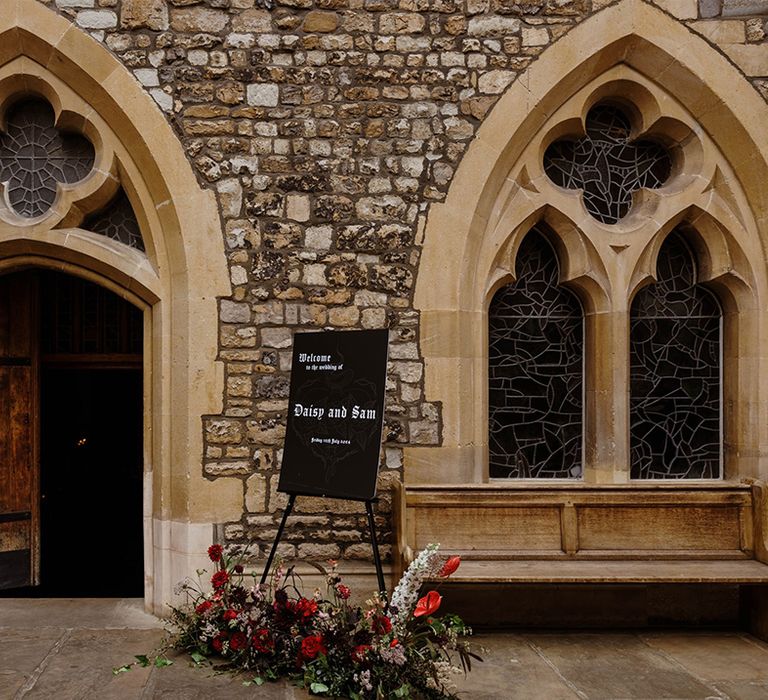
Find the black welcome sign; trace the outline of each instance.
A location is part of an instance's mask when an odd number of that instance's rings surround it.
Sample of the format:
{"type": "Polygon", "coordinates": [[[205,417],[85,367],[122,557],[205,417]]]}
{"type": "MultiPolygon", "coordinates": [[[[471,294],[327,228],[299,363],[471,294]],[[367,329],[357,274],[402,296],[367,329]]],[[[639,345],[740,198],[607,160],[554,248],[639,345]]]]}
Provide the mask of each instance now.
{"type": "Polygon", "coordinates": [[[286,493],[369,501],[375,497],[383,419],[388,343],[388,330],[334,331],[295,334],[294,339],[286,436],[278,490],[286,493]]]}

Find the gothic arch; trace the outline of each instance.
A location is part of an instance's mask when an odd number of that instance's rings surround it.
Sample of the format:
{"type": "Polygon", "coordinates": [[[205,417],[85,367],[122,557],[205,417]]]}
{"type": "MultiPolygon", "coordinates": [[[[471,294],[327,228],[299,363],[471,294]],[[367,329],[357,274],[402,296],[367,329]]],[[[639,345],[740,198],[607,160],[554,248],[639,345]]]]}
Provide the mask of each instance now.
{"type": "Polygon", "coordinates": [[[443,404],[443,442],[440,448],[407,448],[407,482],[479,482],[487,479],[487,350],[483,327],[489,293],[513,266],[517,243],[532,225],[543,220],[558,234],[564,279],[579,287],[586,311],[587,387],[585,426],[585,481],[617,484],[628,480],[628,412],[626,362],[628,355],[626,316],[634,289],[652,277],[655,255],[666,234],[680,222],[690,225],[703,245],[702,274],[733,300],[737,315],[725,335],[735,357],[726,372],[737,383],[726,472],[728,477],[767,476],[768,466],[760,456],[768,437],[760,411],[768,396],[768,386],[749,387],[748,375],[757,376],[761,348],[768,338],[768,326],[757,312],[768,292],[767,243],[768,107],[741,73],[706,41],[657,8],[642,0],[624,0],[591,16],[547,49],[508,89],[484,121],[457,170],[444,203],[431,205],[425,230],[423,253],[414,301],[422,316],[421,348],[425,358],[427,397],[443,404]],[[546,146],[563,134],[579,132],[589,107],[613,96],[632,106],[633,132],[655,137],[673,149],[673,175],[660,190],[643,190],[635,199],[631,214],[611,228],[591,219],[575,192],[554,188],[540,165],[546,146]],[[599,343],[602,353],[588,352],[599,343]]]}
{"type": "Polygon", "coordinates": [[[218,210],[213,192],[200,188],[181,145],[158,106],[120,62],[86,33],[35,0],[13,0],[0,17],[0,104],[17,94],[43,95],[55,109],[57,119],[89,135],[96,148],[98,168],[95,187],[81,193],[85,205],[65,192],[53,206],[55,222],[25,224],[7,216],[0,221],[0,272],[31,266],[54,267],[105,285],[144,309],[146,334],[145,477],[144,500],[145,534],[145,603],[148,610],[160,613],[171,599],[174,583],[199,564],[199,554],[212,541],[212,523],[240,515],[241,485],[203,479],[201,415],[219,412],[224,372],[216,361],[218,316],[216,298],[230,292],[218,210]],[[85,207],[114,191],[116,178],[124,186],[139,221],[146,246],[146,255],[108,239],[79,229],[85,207]]]}

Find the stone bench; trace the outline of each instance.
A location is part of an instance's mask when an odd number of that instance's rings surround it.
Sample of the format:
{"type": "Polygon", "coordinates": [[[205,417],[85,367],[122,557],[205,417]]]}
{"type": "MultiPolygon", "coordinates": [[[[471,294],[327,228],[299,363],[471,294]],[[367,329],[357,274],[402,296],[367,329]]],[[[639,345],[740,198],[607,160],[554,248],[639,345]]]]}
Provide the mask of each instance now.
{"type": "Polygon", "coordinates": [[[394,566],[397,574],[408,565],[416,552],[431,542],[439,542],[443,553],[461,555],[463,562],[451,579],[451,585],[548,585],[703,584],[740,586],[751,630],[765,639],[768,634],[768,569],[766,487],[761,482],[694,484],[594,485],[509,484],[445,485],[398,485],[394,494],[395,528],[394,566]]]}

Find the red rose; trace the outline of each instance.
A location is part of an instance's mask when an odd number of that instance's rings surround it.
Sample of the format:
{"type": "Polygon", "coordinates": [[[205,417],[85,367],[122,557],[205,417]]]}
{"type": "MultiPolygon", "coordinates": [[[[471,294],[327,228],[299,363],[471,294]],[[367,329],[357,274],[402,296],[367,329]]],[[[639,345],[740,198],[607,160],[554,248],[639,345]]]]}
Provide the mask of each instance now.
{"type": "Polygon", "coordinates": [[[200,615],[204,614],[207,611],[212,607],[212,603],[210,600],[206,600],[201,603],[195,608],[195,612],[200,615]]]}
{"type": "Polygon", "coordinates": [[[243,649],[247,646],[247,640],[246,635],[242,632],[236,632],[232,637],[230,641],[230,647],[233,651],[237,651],[243,649]]]}
{"type": "Polygon", "coordinates": [[[414,611],[414,617],[418,617],[433,614],[440,606],[442,598],[437,591],[432,590],[428,592],[426,596],[423,597],[418,601],[414,611]]]}
{"type": "Polygon", "coordinates": [[[222,632],[216,635],[212,641],[212,645],[215,651],[220,653],[222,650],[224,642],[226,641],[228,637],[227,634],[222,632]]]}
{"type": "Polygon", "coordinates": [[[458,568],[460,564],[461,560],[459,556],[450,556],[445,563],[437,575],[442,578],[446,578],[452,575],[458,568]]]}
{"type": "Polygon", "coordinates": [[[269,630],[265,628],[254,631],[252,642],[253,649],[260,653],[271,653],[274,648],[274,642],[270,635],[269,630]]]}
{"type": "Polygon", "coordinates": [[[336,592],[339,597],[344,600],[350,599],[351,592],[349,588],[345,585],[341,583],[336,585],[336,592]]]}
{"type": "Polygon", "coordinates": [[[223,551],[223,547],[219,544],[212,544],[208,549],[208,555],[211,561],[216,562],[220,561],[223,551]]]}
{"type": "Polygon", "coordinates": [[[351,655],[353,660],[357,662],[363,662],[367,653],[371,649],[370,645],[359,645],[354,648],[351,655]]]}
{"type": "Polygon", "coordinates": [[[230,621],[236,619],[237,615],[236,611],[231,609],[227,609],[223,614],[223,617],[224,621],[230,621]]]}
{"type": "Polygon", "coordinates": [[[229,576],[226,571],[218,571],[212,575],[211,581],[214,588],[221,588],[228,582],[229,576]]]}
{"type": "Polygon", "coordinates": [[[308,618],[315,614],[318,608],[316,601],[301,597],[296,601],[294,610],[296,615],[299,617],[308,618]]]}
{"type": "Polygon", "coordinates": [[[372,628],[375,634],[379,635],[383,635],[387,634],[391,631],[392,627],[391,622],[387,616],[383,615],[377,615],[374,619],[372,624],[372,628]]]}
{"type": "Polygon", "coordinates": [[[313,635],[304,638],[301,643],[301,656],[306,660],[313,660],[320,654],[326,654],[327,650],[320,635],[313,635]]]}

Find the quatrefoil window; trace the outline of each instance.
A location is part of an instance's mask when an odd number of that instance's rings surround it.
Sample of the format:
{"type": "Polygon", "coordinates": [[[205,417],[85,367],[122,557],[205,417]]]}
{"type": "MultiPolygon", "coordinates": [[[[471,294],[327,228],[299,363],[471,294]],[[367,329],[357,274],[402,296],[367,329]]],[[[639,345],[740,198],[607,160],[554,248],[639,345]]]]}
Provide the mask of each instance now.
{"type": "Polygon", "coordinates": [[[72,184],[83,180],[92,170],[95,157],[94,147],[87,139],[79,135],[61,132],[55,125],[53,108],[46,102],[38,99],[29,99],[14,105],[7,114],[5,132],[0,134],[0,179],[6,190],[7,201],[15,212],[24,217],[33,218],[46,213],[54,203],[59,184],[72,184]]]}
{"type": "Polygon", "coordinates": [[[585,125],[586,135],[578,139],[566,138],[557,140],[546,149],[543,161],[546,174],[557,186],[581,190],[585,208],[597,220],[606,224],[615,224],[629,213],[635,190],[660,188],[669,178],[672,167],[672,159],[666,148],[657,142],[646,140],[631,141],[631,124],[627,116],[619,109],[611,105],[599,104],[588,112],[585,125]]]}

